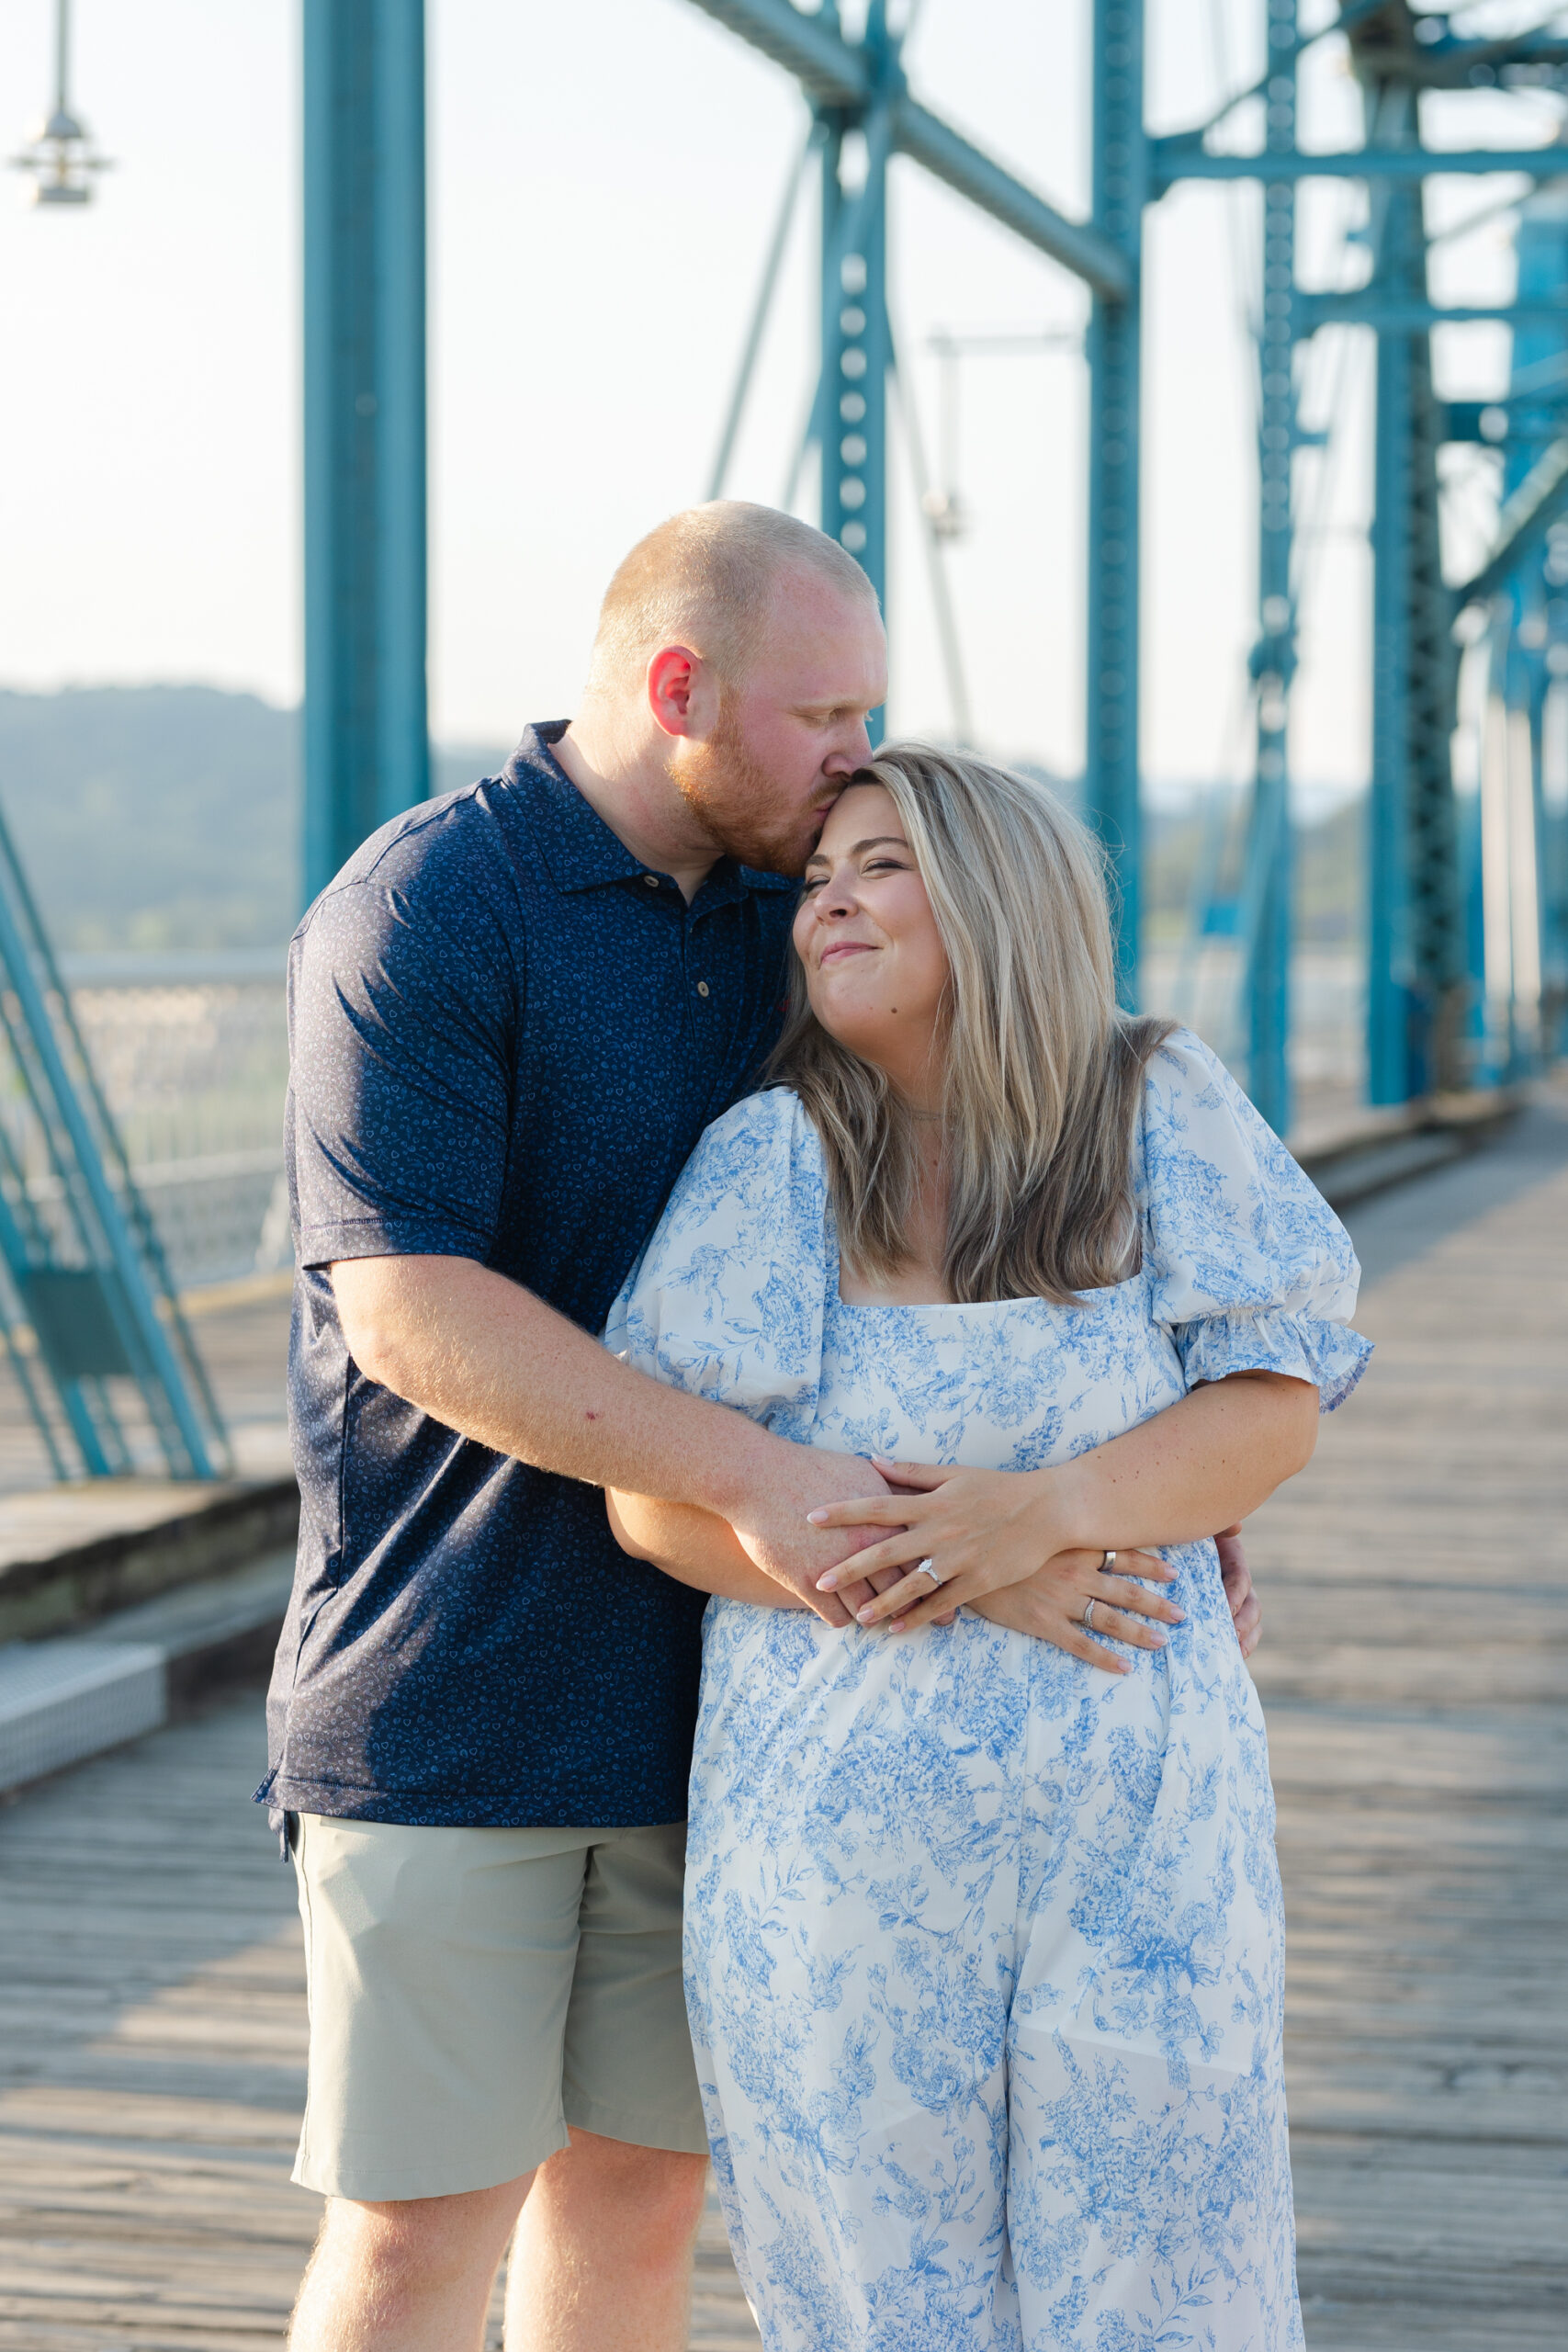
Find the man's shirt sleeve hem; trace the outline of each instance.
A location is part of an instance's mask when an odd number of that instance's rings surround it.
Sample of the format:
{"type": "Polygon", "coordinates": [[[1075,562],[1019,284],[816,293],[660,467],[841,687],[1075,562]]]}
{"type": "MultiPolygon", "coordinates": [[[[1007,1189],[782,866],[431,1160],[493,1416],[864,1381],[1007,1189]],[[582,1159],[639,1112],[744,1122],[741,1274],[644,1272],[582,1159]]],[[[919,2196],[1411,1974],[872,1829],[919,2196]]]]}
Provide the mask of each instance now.
{"type": "Polygon", "coordinates": [[[297,1261],[302,1269],[319,1268],[337,1261],[383,1256],[454,1256],[487,1264],[490,1246],[471,1230],[434,1220],[364,1218],[310,1224],[300,1230],[297,1261]]]}

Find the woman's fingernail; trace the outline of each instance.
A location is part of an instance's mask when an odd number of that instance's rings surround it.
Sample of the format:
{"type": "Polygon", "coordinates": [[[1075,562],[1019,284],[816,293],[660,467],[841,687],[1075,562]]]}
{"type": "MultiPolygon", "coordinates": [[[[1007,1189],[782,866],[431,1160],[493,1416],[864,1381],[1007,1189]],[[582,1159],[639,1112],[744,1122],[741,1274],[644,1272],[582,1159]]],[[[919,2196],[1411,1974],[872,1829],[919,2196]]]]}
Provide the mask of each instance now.
{"type": "Polygon", "coordinates": [[[1165,1646],[1167,1639],[1165,1634],[1156,1631],[1151,1636],[1152,1645],[1156,1648],[1165,1646]]]}
{"type": "Polygon", "coordinates": [[[838,1589],[838,1577],[836,1572],[829,1572],[818,1580],[817,1589],[823,1592],[832,1592],[838,1589]]]}
{"type": "Polygon", "coordinates": [[[888,1622],[886,1629],[889,1633],[897,1634],[905,1630],[906,1621],[900,1617],[888,1622]]]}
{"type": "Polygon", "coordinates": [[[856,1612],[857,1621],[863,1624],[868,1624],[874,1621],[874,1609],[873,1604],[867,1603],[856,1612]]]}
{"type": "Polygon", "coordinates": [[[807,1513],[807,1523],[818,1526],[824,1523],[828,1516],[826,1508],[820,1508],[807,1513]]]}
{"type": "Polygon", "coordinates": [[[1185,1613],[1176,1609],[1168,1622],[1174,1624],[1179,1624],[1185,1623],[1185,1613]]]}

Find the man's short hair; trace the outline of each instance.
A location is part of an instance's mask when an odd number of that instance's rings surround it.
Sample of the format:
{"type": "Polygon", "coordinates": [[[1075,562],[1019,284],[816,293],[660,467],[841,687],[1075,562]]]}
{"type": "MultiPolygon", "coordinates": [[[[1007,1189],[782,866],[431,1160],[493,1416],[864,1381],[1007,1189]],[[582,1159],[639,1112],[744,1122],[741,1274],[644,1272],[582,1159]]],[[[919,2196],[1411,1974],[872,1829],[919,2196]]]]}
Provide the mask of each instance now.
{"type": "Polygon", "coordinates": [[[633,548],[615,571],[602,604],[590,674],[590,691],[615,691],[640,678],[652,653],[663,644],[685,644],[714,668],[722,686],[743,676],[761,640],[777,582],[782,573],[799,568],[812,571],[849,595],[875,599],[870,579],[852,556],[824,533],[780,510],[741,501],[715,501],[671,515],[633,548]]]}

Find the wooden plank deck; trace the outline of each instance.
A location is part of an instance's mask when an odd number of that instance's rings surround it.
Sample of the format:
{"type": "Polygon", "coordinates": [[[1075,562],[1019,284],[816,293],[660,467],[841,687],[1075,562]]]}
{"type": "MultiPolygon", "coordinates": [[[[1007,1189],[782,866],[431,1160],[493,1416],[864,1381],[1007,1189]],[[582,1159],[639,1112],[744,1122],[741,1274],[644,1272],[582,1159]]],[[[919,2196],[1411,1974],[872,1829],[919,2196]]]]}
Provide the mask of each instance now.
{"type": "MultiPolygon", "coordinates": [[[[1269,1623],[1259,1672],[1271,1727],[1292,1938],[1290,2057],[1303,2292],[1311,2352],[1510,2352],[1568,2342],[1568,1873],[1564,1873],[1568,1637],[1568,1117],[1547,1110],[1506,1145],[1365,1208],[1353,1220],[1372,1275],[1363,1319],[1381,1354],[1355,1408],[1327,1424],[1316,1464],[1253,1525],[1269,1623]]],[[[287,2181],[302,2088],[303,2002],[291,1883],[247,1797],[260,1767],[259,1708],[246,1696],[0,1804],[0,2352],[243,2352],[277,2344],[315,2222],[315,2202],[287,2181]]],[[[757,2343],[715,2224],[703,2245],[693,2346],[735,2352],[757,2343]]]]}
{"type": "Polygon", "coordinates": [[[1568,2344],[1568,1098],[1559,1092],[1497,1148],[1351,1215],[1370,1278],[1359,1321],[1379,1351],[1353,1407],[1325,1421],[1315,1463],[1248,1530],[1268,1610],[1267,1643],[1257,1662],[1269,1719],[1290,1928],[1287,2043],[1304,2316],[1311,2352],[1508,2352],[1568,2344]]]}

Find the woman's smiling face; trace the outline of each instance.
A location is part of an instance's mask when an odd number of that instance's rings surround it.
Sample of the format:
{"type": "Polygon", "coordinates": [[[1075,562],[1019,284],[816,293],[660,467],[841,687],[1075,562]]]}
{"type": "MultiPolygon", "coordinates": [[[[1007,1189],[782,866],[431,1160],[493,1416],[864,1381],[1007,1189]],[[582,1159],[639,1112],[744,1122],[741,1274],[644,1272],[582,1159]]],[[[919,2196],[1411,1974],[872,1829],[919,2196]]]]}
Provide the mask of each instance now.
{"type": "Polygon", "coordinates": [[[828,816],[818,849],[809,860],[793,935],[812,1009],[823,1028],[852,1053],[881,1069],[910,1099],[921,1100],[931,1091],[939,1022],[951,972],[928,895],[893,798],[882,786],[853,785],[843,792],[828,816]]]}

